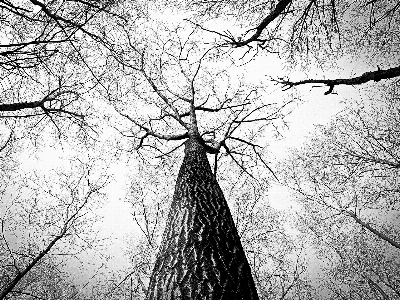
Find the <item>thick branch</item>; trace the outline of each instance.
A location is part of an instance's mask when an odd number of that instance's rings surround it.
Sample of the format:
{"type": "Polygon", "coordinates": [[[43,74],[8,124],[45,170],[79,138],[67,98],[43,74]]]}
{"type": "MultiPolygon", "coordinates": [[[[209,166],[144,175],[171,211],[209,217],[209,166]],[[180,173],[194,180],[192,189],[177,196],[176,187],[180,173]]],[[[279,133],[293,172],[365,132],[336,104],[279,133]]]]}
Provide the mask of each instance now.
{"type": "Polygon", "coordinates": [[[264,18],[258,26],[254,28],[255,32],[251,37],[242,41],[239,39],[237,40],[231,35],[224,34],[217,31],[211,30],[204,27],[203,26],[188,19],[184,19],[205,31],[216,34],[223,38],[227,40],[227,43],[232,45],[235,47],[242,47],[247,45],[254,41],[263,43],[266,41],[260,38],[260,37],[265,28],[279,16],[283,13],[283,12],[292,1],[293,0],[281,0],[269,14],[269,15],[264,18]]]}
{"type": "Polygon", "coordinates": [[[375,229],[367,223],[363,222],[362,220],[358,218],[356,214],[352,212],[346,211],[346,213],[350,216],[359,224],[363,227],[367,229],[380,238],[386,241],[398,249],[400,249],[400,244],[390,238],[384,234],[375,229]]]}
{"type": "Polygon", "coordinates": [[[49,244],[44,250],[39,253],[25,269],[18,273],[15,277],[1,293],[0,296],[0,300],[5,299],[5,298],[25,275],[46,255],[57,242],[59,240],[66,235],[66,231],[63,230],[60,235],[57,235],[49,244]]]}
{"type": "Polygon", "coordinates": [[[82,30],[83,31],[87,33],[86,31],[81,28],[85,25],[85,23],[79,24],[76,23],[71,20],[66,19],[63,17],[59,15],[53,14],[45,4],[37,0],[30,0],[31,3],[35,5],[40,7],[45,14],[56,21],[61,21],[65,22],[65,23],[82,30]]]}
{"type": "Polygon", "coordinates": [[[391,68],[384,70],[378,69],[377,71],[365,72],[360,76],[351,78],[339,79],[309,79],[295,82],[287,80],[283,78],[279,78],[276,82],[283,85],[285,91],[295,86],[306,84],[326,84],[330,89],[323,94],[327,95],[332,93],[334,86],[339,85],[359,85],[371,81],[379,81],[383,79],[387,79],[394,78],[400,76],[400,66],[397,67],[391,68]]]}
{"type": "Polygon", "coordinates": [[[26,102],[14,103],[10,103],[0,104],[0,111],[17,111],[30,108],[39,108],[43,105],[46,100],[44,99],[39,101],[26,102]]]}
{"type": "Polygon", "coordinates": [[[63,90],[56,89],[52,91],[42,99],[37,101],[26,102],[8,103],[4,103],[0,104],[0,112],[11,111],[18,111],[26,109],[34,109],[38,108],[42,109],[46,113],[62,113],[72,115],[78,118],[84,119],[84,115],[63,109],[71,103],[64,104],[62,100],[57,98],[64,95],[74,95],[76,100],[80,94],[73,90],[63,90]],[[59,107],[52,106],[50,101],[55,101],[56,103],[60,103],[59,107]],[[48,103],[51,105],[46,106],[48,103]]]}
{"type": "Polygon", "coordinates": [[[256,32],[249,38],[245,40],[241,41],[233,41],[232,44],[236,47],[241,47],[247,45],[252,42],[255,41],[259,41],[263,42],[265,41],[259,39],[260,36],[265,28],[281,14],[292,1],[290,0],[282,0],[277,3],[277,4],[274,10],[270,12],[270,14],[262,20],[262,21],[256,28],[256,32]]]}
{"type": "MultiPolygon", "coordinates": [[[[219,107],[213,108],[206,107],[200,106],[195,106],[195,110],[197,111],[214,112],[219,112],[223,110],[236,108],[245,106],[250,104],[250,102],[245,103],[241,104],[240,104],[228,106],[222,106],[226,103],[222,103],[219,107]]],[[[180,115],[180,117],[185,117],[190,115],[190,111],[188,111],[180,115]]]]}

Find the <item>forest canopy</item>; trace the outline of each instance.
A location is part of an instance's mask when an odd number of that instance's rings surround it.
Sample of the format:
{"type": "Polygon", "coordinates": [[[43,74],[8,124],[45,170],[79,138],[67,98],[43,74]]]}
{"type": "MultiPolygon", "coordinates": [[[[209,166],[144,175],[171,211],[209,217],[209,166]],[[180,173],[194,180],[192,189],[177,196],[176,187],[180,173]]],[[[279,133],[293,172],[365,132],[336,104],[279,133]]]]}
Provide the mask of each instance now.
{"type": "MultiPolygon", "coordinates": [[[[250,299],[400,299],[399,171],[400,167],[399,40],[400,2],[383,0],[361,1],[316,0],[220,1],[37,0],[23,1],[2,0],[0,7],[0,299],[152,299],[238,297],[250,299]],[[295,111],[316,100],[337,103],[338,110],[311,132],[304,132],[305,142],[276,155],[276,144],[292,136],[295,111]],[[283,207],[274,207],[272,189],[280,191],[283,207]],[[178,246],[169,244],[181,233],[178,246]],[[248,285],[240,286],[240,278],[245,278],[248,285]],[[231,286],[239,286],[234,295],[231,286]]],[[[323,112],[313,110],[300,117],[307,120],[323,112]]]]}

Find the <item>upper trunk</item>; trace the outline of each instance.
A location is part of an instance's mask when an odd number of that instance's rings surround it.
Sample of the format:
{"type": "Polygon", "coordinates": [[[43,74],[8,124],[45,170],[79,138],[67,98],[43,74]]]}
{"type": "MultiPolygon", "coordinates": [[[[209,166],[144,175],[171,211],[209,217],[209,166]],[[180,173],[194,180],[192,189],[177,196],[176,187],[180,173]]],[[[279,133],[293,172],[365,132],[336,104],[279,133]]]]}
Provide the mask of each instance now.
{"type": "Polygon", "coordinates": [[[161,245],[152,274],[146,299],[230,299],[259,299],[256,290],[249,265],[227,203],[209,165],[204,147],[198,140],[191,138],[186,142],[185,155],[177,180],[174,195],[161,245]]]}

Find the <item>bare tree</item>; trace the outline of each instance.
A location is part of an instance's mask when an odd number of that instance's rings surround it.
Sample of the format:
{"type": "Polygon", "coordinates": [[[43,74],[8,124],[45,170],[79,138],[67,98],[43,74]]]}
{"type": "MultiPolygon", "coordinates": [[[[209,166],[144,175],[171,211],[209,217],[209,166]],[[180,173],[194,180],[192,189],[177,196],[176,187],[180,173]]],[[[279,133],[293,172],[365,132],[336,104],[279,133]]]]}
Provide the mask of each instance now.
{"type": "MultiPolygon", "coordinates": [[[[388,64],[397,52],[398,18],[398,5],[389,1],[363,1],[351,3],[323,0],[281,1],[179,1],[197,15],[176,26],[155,12],[157,20],[151,19],[136,1],[30,1],[26,2],[0,1],[1,23],[7,32],[0,48],[0,82],[2,89],[0,100],[0,117],[12,134],[1,137],[0,152],[2,163],[14,141],[33,128],[41,134],[52,128],[59,137],[65,135],[82,143],[88,142],[87,133],[97,125],[112,124],[127,140],[117,142],[126,145],[143,159],[152,157],[162,165],[171,157],[182,160],[181,147],[185,148],[183,160],[175,186],[175,192],[153,272],[149,271],[153,256],[144,261],[134,260],[131,266],[140,268],[135,277],[129,272],[105,288],[110,294],[125,283],[132,291],[121,295],[133,297],[146,291],[148,299],[163,299],[176,297],[256,299],[260,296],[285,298],[310,297],[311,289],[303,275],[305,271],[301,255],[293,259],[289,258],[295,248],[279,229],[277,233],[264,219],[254,217],[263,209],[257,206],[258,197],[248,197],[233,207],[239,211],[232,215],[220,185],[231,170],[240,178],[245,177],[265,188],[265,180],[277,180],[267,156],[266,131],[279,133],[290,102],[273,98],[265,92],[266,87],[255,84],[246,75],[235,77],[233,53],[237,51],[252,59],[263,53],[281,58],[302,68],[317,63],[325,65],[349,51],[358,56],[359,51],[382,53],[382,57],[370,60],[374,71],[334,80],[319,79],[291,80],[291,74],[280,79],[272,73],[272,80],[288,88],[308,84],[322,84],[328,87],[327,95],[338,85],[354,85],[399,77],[399,67],[388,64]],[[256,248],[266,244],[266,235],[284,245],[285,251],[270,247],[267,252],[256,248]],[[136,280],[140,274],[150,275],[150,284],[136,280]],[[226,29],[215,28],[221,19],[226,21],[226,29]],[[260,236],[259,244],[250,244],[254,236],[260,236]],[[218,40],[209,41],[210,32],[218,40]],[[255,219],[263,227],[256,230],[255,219]],[[265,262],[266,268],[258,267],[265,262]]],[[[311,151],[292,162],[294,169],[302,163],[300,170],[306,170],[311,160],[318,166],[328,164],[327,172],[336,172],[334,178],[319,173],[323,168],[314,167],[316,172],[303,176],[321,192],[309,195],[308,186],[295,186],[311,213],[315,213],[315,201],[325,213],[316,217],[321,223],[327,215],[338,222],[357,226],[381,242],[389,243],[396,251],[399,246],[391,226],[374,220],[374,215],[364,212],[369,209],[388,209],[390,196],[397,195],[395,176],[399,165],[396,149],[398,143],[391,131],[389,140],[368,134],[362,141],[356,139],[360,132],[370,132],[369,118],[363,115],[356,121],[354,112],[338,121],[356,141],[351,147],[344,142],[346,135],[327,141],[336,143],[333,156],[326,156],[333,144],[314,143],[325,153],[319,156],[311,151]],[[375,189],[353,188],[350,184],[359,184],[356,174],[371,184],[376,177],[385,177],[375,189]],[[327,163],[336,161],[340,168],[327,163]],[[373,205],[365,199],[374,197],[373,205]],[[325,200],[329,194],[331,202],[325,200]]],[[[135,220],[145,238],[145,246],[137,250],[142,253],[156,248],[165,210],[146,200],[150,188],[140,191],[134,200],[135,220]]],[[[60,230],[23,265],[29,267],[36,259],[41,260],[66,234],[61,223],[60,230]]],[[[387,292],[371,273],[364,273],[364,282],[383,298],[387,292]]],[[[165,177],[179,171],[170,161],[165,177]]],[[[16,282],[12,290],[21,282],[16,272],[7,283],[16,282]]],[[[294,174],[290,179],[301,185],[303,174],[294,174]]],[[[164,5],[162,0],[154,5],[164,5]]]]}
{"type": "MultiPolygon", "coordinates": [[[[348,229],[338,232],[330,231],[328,226],[320,225],[326,230],[320,238],[320,258],[329,262],[322,269],[322,274],[320,274],[320,289],[325,289],[327,292],[324,299],[398,299],[399,295],[399,281],[398,272],[399,266],[396,254],[391,252],[381,243],[376,243],[375,239],[368,232],[349,226],[348,229]]],[[[322,230],[315,228],[315,232],[322,232],[322,230]]]]}
{"type": "Polygon", "coordinates": [[[244,174],[253,178],[259,168],[270,168],[263,157],[262,148],[256,142],[265,126],[277,125],[284,115],[286,103],[275,103],[262,98],[262,90],[258,87],[249,87],[239,80],[232,91],[233,81],[223,69],[213,68],[213,62],[222,55],[219,48],[205,49],[196,39],[197,31],[187,32],[179,28],[175,31],[151,30],[154,43],[140,44],[134,42],[130,31],[126,29],[126,43],[128,48],[114,58],[125,68],[124,79],[128,76],[135,80],[134,93],[129,90],[123,90],[116,81],[115,88],[120,94],[114,99],[110,99],[120,113],[130,123],[131,129],[120,131],[125,135],[136,139],[136,149],[143,151],[147,149],[159,152],[161,157],[169,155],[184,144],[185,154],[176,182],[174,195],[164,233],[148,288],[147,299],[170,299],[174,297],[189,297],[193,299],[235,298],[258,299],[257,292],[248,262],[229,208],[217,181],[219,160],[223,157],[229,157],[244,174]],[[138,110],[136,115],[132,113],[133,108],[147,104],[148,109],[144,113],[138,110]],[[161,141],[172,141],[176,144],[167,150],[161,141]],[[213,170],[209,164],[207,153],[214,156],[213,170]]]}
{"type": "Polygon", "coordinates": [[[399,288],[387,276],[398,279],[398,270],[399,232],[396,224],[399,214],[399,161],[398,150],[399,112],[396,108],[398,104],[398,86],[394,86],[389,94],[382,96],[383,99],[372,99],[355,108],[351,108],[335,118],[329,126],[319,128],[318,134],[314,136],[304,149],[293,154],[282,175],[288,185],[293,189],[295,198],[305,208],[299,215],[299,227],[313,236],[321,257],[330,262],[326,271],[330,276],[327,284],[334,295],[332,299],[339,296],[345,299],[351,299],[352,292],[347,291],[346,285],[351,291],[357,290],[358,299],[370,299],[372,292],[374,299],[397,299],[399,288]],[[355,276],[360,280],[350,284],[346,280],[355,276]]]}
{"type": "Polygon", "coordinates": [[[72,256],[87,248],[90,243],[90,239],[84,240],[90,232],[88,224],[92,218],[89,214],[89,202],[97,201],[107,181],[101,178],[93,183],[89,169],[83,167],[80,174],[75,178],[67,174],[59,174],[59,184],[46,185],[46,181],[27,177],[22,179],[21,185],[9,185],[5,196],[13,199],[2,204],[4,211],[1,217],[1,249],[2,263],[1,268],[2,275],[0,299],[4,299],[21,294],[31,295],[41,298],[41,294],[47,292],[36,285],[41,283],[35,279],[37,268],[43,264],[51,254],[58,255],[72,256]],[[84,246],[79,240],[83,239],[84,246]],[[80,244],[83,249],[78,249],[80,244]],[[61,249],[66,247],[66,251],[61,249]],[[69,247],[75,244],[75,247],[69,247]]]}

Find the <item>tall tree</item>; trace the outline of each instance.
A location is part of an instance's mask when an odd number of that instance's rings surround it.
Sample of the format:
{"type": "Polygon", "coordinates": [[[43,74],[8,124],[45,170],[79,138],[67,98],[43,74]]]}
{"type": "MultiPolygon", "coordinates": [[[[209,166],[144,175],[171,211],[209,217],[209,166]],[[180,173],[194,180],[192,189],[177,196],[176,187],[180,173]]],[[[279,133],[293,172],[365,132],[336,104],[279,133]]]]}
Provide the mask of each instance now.
{"type": "Polygon", "coordinates": [[[136,77],[135,94],[124,95],[113,101],[114,105],[131,124],[130,132],[139,132],[131,136],[137,139],[136,148],[142,151],[147,148],[159,150],[162,156],[168,155],[180,146],[166,152],[160,141],[185,141],[185,153],[175,186],[175,191],[163,237],[150,281],[146,299],[172,299],[176,298],[199,299],[259,299],[249,265],[227,203],[217,181],[218,160],[223,154],[231,158],[248,177],[259,168],[268,166],[256,141],[261,133],[252,127],[259,123],[261,128],[283,118],[285,102],[280,104],[261,100],[262,88],[250,87],[239,81],[237,89],[232,91],[234,79],[213,65],[216,58],[220,59],[220,48],[207,49],[197,42],[197,30],[186,32],[179,29],[173,31],[153,30],[154,44],[134,44],[131,39],[132,31],[125,32],[130,47],[115,60],[124,66],[126,75],[136,77]],[[130,107],[139,105],[140,101],[153,108],[148,110],[147,116],[133,115],[130,107]],[[207,153],[215,156],[213,170],[208,162],[207,153]],[[132,101],[132,96],[138,100],[132,101]]]}
{"type": "Polygon", "coordinates": [[[257,292],[251,273],[250,267],[242,247],[239,236],[226,201],[208,162],[204,142],[199,135],[191,135],[185,145],[185,155],[176,183],[175,192],[162,242],[150,282],[147,299],[258,299],[257,292]]]}
{"type": "MultiPolygon", "coordinates": [[[[314,62],[325,65],[344,54],[355,53],[360,49],[369,54],[371,68],[364,75],[344,76],[329,80],[293,80],[291,72],[281,79],[274,73],[268,74],[285,88],[319,83],[327,86],[326,94],[331,94],[338,85],[353,85],[399,77],[399,68],[390,58],[396,53],[399,30],[398,5],[389,1],[362,1],[350,3],[339,1],[315,0],[291,1],[179,1],[189,12],[190,19],[169,30],[174,21],[166,20],[163,7],[162,13],[152,11],[154,19],[146,18],[139,1],[32,1],[1,1],[1,25],[8,31],[0,48],[1,85],[0,110],[2,120],[11,129],[0,145],[0,151],[7,150],[18,130],[30,132],[33,127],[44,136],[50,126],[60,138],[65,133],[73,140],[80,136],[79,142],[86,143],[88,139],[85,131],[94,123],[115,122],[124,135],[134,139],[134,145],[141,155],[147,150],[155,151],[162,160],[185,144],[186,149],[163,241],[148,291],[148,298],[167,297],[158,292],[164,288],[173,294],[208,294],[207,276],[218,278],[221,289],[214,288],[217,295],[226,283],[226,293],[237,293],[238,297],[247,290],[247,297],[256,297],[247,259],[225,200],[217,183],[219,168],[226,158],[231,159],[241,173],[257,181],[261,169],[271,171],[265,156],[265,147],[259,146],[268,125],[275,126],[284,115],[285,103],[273,102],[264,91],[265,86],[257,86],[246,73],[239,81],[232,74],[241,71],[230,64],[244,61],[233,57],[238,53],[245,58],[256,59],[264,53],[279,56],[304,71],[314,62]],[[108,120],[110,102],[122,117],[108,120]],[[230,287],[242,277],[248,282],[233,292],[230,287]],[[208,162],[207,153],[213,156],[212,169],[208,162]],[[204,192],[197,191],[205,186],[211,187],[204,192]],[[172,245],[177,245],[182,251],[176,252],[172,245]],[[192,246],[203,251],[191,252],[192,246]],[[176,240],[167,238],[180,234],[176,240]],[[221,268],[209,268],[214,263],[221,268]],[[98,117],[91,123],[89,117],[98,117]],[[176,224],[187,225],[177,229],[176,224]],[[154,18],[163,22],[161,27],[154,18]],[[180,291],[180,278],[184,284],[180,291]],[[220,228],[227,230],[221,235],[220,228]],[[214,41],[215,35],[222,39],[214,41]],[[208,245],[214,246],[209,252],[208,245]]],[[[371,225],[339,200],[342,217],[358,224],[378,236],[386,236],[386,242],[398,243],[379,228],[371,225]]],[[[295,265],[291,282],[282,280],[281,298],[290,297],[290,291],[295,290],[302,269],[300,263],[295,265]]],[[[377,149],[370,152],[354,152],[370,163],[377,149]]],[[[397,165],[397,161],[386,156],[378,163],[397,165]]],[[[271,293],[268,285],[255,281],[264,294],[271,293]]],[[[375,279],[369,275],[365,282],[376,288],[375,279]]],[[[142,227],[150,242],[153,236],[149,228],[142,227]]],[[[165,1],[151,1],[152,9],[165,1]]],[[[269,276],[288,277],[283,272],[269,276]]]]}

